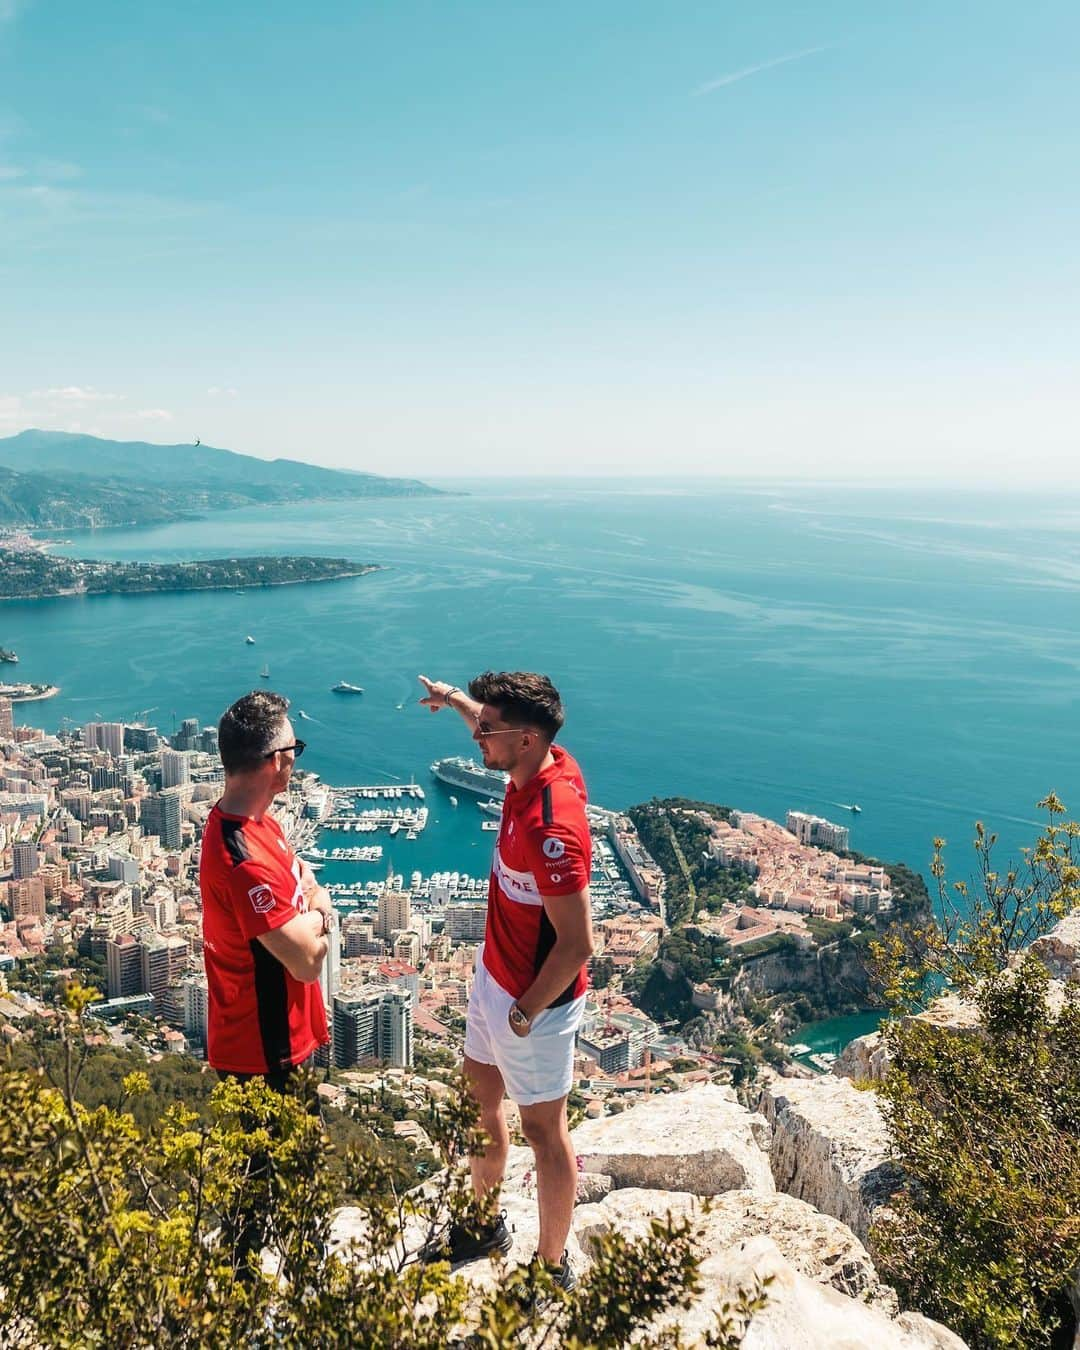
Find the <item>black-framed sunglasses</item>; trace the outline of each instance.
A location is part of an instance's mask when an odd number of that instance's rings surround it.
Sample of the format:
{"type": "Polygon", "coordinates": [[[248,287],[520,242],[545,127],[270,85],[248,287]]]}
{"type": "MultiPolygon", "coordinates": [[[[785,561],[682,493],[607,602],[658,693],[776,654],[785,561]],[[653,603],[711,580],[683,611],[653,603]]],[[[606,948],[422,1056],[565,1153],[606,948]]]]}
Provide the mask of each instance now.
{"type": "Polygon", "coordinates": [[[298,739],[294,744],[276,748],[264,754],[263,758],[267,759],[272,758],[275,754],[292,751],[297,759],[302,755],[306,747],[306,742],[298,739]]]}

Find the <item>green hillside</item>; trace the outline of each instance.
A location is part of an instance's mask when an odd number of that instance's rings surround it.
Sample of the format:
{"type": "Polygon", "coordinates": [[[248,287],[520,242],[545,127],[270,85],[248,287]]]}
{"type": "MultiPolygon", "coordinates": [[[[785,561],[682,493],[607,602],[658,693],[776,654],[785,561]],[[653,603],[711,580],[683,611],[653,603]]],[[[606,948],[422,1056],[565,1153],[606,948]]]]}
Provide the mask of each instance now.
{"type": "Polygon", "coordinates": [[[247,505],[300,500],[437,495],[437,491],[418,480],[331,469],[290,459],[267,461],[216,447],[111,441],[91,436],[49,431],[30,430],[0,440],[0,527],[73,528],[159,523],[247,505]]]}

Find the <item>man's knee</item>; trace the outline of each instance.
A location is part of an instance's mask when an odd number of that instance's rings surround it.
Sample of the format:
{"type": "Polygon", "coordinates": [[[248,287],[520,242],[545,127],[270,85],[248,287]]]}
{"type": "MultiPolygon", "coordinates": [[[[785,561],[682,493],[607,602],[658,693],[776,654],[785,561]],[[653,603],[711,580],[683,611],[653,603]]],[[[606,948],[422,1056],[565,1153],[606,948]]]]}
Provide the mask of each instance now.
{"type": "Polygon", "coordinates": [[[480,1108],[482,1115],[501,1115],[505,1089],[502,1077],[497,1067],[466,1059],[464,1067],[465,1077],[469,1093],[480,1108]]]}
{"type": "Polygon", "coordinates": [[[561,1145],[566,1131],[566,1119],[563,1103],[553,1104],[542,1103],[537,1107],[521,1109],[521,1130],[531,1146],[535,1149],[548,1149],[561,1145]]]}

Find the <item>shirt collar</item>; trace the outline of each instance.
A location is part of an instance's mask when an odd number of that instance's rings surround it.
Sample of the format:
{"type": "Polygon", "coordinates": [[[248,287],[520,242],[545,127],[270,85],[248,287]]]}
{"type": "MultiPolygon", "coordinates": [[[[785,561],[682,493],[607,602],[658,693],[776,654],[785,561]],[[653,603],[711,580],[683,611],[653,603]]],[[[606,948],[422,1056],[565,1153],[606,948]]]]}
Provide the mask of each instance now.
{"type": "Polygon", "coordinates": [[[567,757],[567,752],[557,745],[551,745],[554,762],[536,774],[520,789],[511,781],[508,787],[507,798],[512,810],[517,811],[525,808],[546,787],[564,775],[567,757]]]}

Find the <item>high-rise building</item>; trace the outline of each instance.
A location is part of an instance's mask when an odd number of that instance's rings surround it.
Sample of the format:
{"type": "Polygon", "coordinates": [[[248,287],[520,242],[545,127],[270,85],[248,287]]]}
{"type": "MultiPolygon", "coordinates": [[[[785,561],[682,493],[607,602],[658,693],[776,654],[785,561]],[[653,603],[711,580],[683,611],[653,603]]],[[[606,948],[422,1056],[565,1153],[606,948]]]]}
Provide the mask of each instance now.
{"type": "Polygon", "coordinates": [[[144,898],[141,903],[143,912],[147,917],[155,930],[161,932],[174,926],[176,922],[176,903],[175,898],[169,891],[157,890],[150,895],[144,898]]]}
{"type": "Polygon", "coordinates": [[[128,854],[110,853],[108,860],[108,875],[110,879],[119,880],[130,885],[138,884],[140,874],[139,862],[128,854]]]}
{"type": "Polygon", "coordinates": [[[31,841],[17,841],[12,845],[13,865],[13,875],[16,880],[33,876],[37,870],[40,862],[38,851],[35,843],[31,841]]]}
{"type": "Polygon", "coordinates": [[[349,1068],[367,1062],[382,1060],[395,1067],[413,1067],[413,998],[407,989],[365,986],[350,995],[337,994],[333,1001],[333,1032],[334,1062],[337,1068],[349,1068]]]}
{"type": "Polygon", "coordinates": [[[337,994],[333,1000],[333,1034],[334,1061],[337,1068],[350,1068],[378,1058],[379,1012],[383,991],[377,988],[364,988],[348,995],[337,994]]]}
{"type": "Polygon", "coordinates": [[[409,893],[387,889],[380,895],[377,921],[374,934],[389,941],[394,930],[408,929],[411,921],[411,901],[409,893]]]}
{"type": "Polygon", "coordinates": [[[161,785],[163,790],[174,787],[188,784],[190,780],[190,760],[186,751],[163,749],[160,754],[161,768],[161,785]]]}
{"type": "Polygon", "coordinates": [[[92,805],[92,797],[90,791],[82,788],[64,789],[60,795],[62,805],[78,820],[84,823],[88,821],[92,805]]]}
{"type": "Polygon", "coordinates": [[[12,711],[12,699],[7,696],[0,696],[0,740],[10,740],[14,738],[14,729],[12,711]]]}
{"type": "Polygon", "coordinates": [[[208,987],[205,973],[199,973],[187,977],[181,982],[184,993],[184,1030],[187,1037],[205,1047],[207,1035],[208,1009],[208,987]]]}
{"type": "Polygon", "coordinates": [[[160,744],[160,735],[157,728],[139,724],[125,726],[124,738],[125,747],[136,753],[152,753],[158,749],[160,744]]]}
{"type": "Polygon", "coordinates": [[[218,754],[218,731],[216,727],[212,726],[208,726],[203,728],[200,734],[198,748],[205,753],[214,754],[218,754]]]}
{"type": "Polygon", "coordinates": [[[805,813],[793,811],[788,811],[786,819],[786,827],[801,843],[839,852],[847,852],[849,848],[849,831],[848,827],[835,824],[823,818],[805,813]]]}
{"type": "Polygon", "coordinates": [[[384,945],[381,940],[375,939],[373,924],[358,922],[353,918],[344,925],[342,930],[344,941],[344,957],[352,957],[375,954],[381,954],[384,945]]]}
{"type": "Polygon", "coordinates": [[[145,992],[143,985],[142,950],[133,934],[122,934],[109,940],[106,946],[106,954],[108,978],[108,998],[128,997],[145,992]]]}
{"type": "Polygon", "coordinates": [[[139,944],[141,967],[141,989],[135,992],[147,992],[160,999],[170,984],[171,976],[171,964],[169,943],[156,935],[143,939],[139,944]]]}
{"type": "Polygon", "coordinates": [[[125,729],[123,723],[93,722],[85,725],[83,731],[83,740],[85,748],[103,750],[117,760],[122,754],[124,747],[125,729]]]}
{"type": "Polygon", "coordinates": [[[182,843],[183,810],[187,789],[181,786],[175,786],[142,799],[140,805],[140,822],[144,835],[156,835],[165,849],[178,850],[182,843]]]}
{"type": "Polygon", "coordinates": [[[46,896],[44,879],[40,876],[34,876],[10,882],[8,886],[8,899],[14,919],[30,916],[44,919],[46,912],[46,896]]]}
{"type": "Polygon", "coordinates": [[[406,988],[389,988],[384,994],[379,1010],[380,1032],[379,1056],[395,1068],[413,1068],[413,997],[406,988]]]}
{"type": "Polygon", "coordinates": [[[479,942],[483,940],[486,926],[487,907],[486,903],[462,903],[448,906],[445,913],[445,934],[453,942],[479,942]]]}

